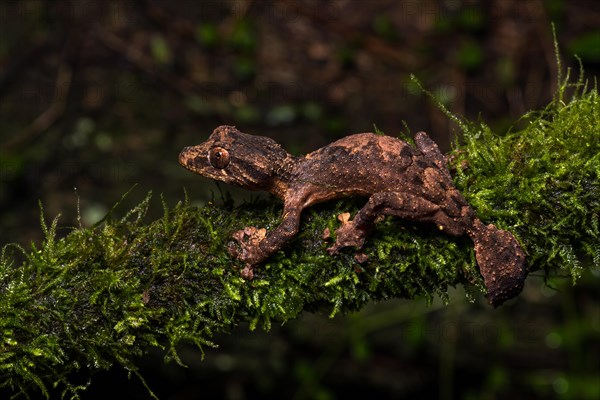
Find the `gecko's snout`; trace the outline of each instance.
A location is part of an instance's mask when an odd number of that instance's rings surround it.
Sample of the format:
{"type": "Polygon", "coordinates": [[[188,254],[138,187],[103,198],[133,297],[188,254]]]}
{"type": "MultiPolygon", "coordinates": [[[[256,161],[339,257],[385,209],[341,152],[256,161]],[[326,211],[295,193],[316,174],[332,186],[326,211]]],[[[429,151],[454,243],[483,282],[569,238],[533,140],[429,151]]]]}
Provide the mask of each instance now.
{"type": "Polygon", "coordinates": [[[191,159],[190,154],[193,147],[184,147],[180,152],[178,158],[179,163],[184,167],[188,167],[189,163],[191,159]]]}
{"type": "Polygon", "coordinates": [[[191,147],[190,146],[186,146],[188,147],[185,147],[181,150],[179,154],[179,158],[181,158],[186,155],[190,151],[191,147]]]}

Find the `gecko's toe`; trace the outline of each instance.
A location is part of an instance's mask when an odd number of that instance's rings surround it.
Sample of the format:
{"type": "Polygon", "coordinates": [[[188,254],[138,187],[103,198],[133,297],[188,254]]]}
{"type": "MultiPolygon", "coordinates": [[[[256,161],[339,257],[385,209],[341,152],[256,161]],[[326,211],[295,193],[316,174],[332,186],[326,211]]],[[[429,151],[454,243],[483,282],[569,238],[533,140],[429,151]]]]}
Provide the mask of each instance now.
{"type": "Polygon", "coordinates": [[[337,243],[332,246],[326,249],[327,251],[330,255],[334,255],[338,253],[341,246],[337,245],[337,243]]]}
{"type": "Polygon", "coordinates": [[[240,273],[241,277],[247,280],[252,280],[254,276],[253,271],[253,267],[250,265],[246,265],[242,271],[240,273]]]}
{"type": "Polygon", "coordinates": [[[362,264],[366,263],[369,259],[368,255],[364,253],[360,252],[354,255],[354,259],[358,264],[362,264]]]}

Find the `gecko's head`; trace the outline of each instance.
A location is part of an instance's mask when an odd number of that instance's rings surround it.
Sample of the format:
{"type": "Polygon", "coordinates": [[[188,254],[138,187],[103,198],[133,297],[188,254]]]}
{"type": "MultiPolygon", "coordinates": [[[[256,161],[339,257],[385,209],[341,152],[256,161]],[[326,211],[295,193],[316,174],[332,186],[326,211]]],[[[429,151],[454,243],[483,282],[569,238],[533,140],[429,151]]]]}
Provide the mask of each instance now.
{"type": "Polygon", "coordinates": [[[179,163],[187,169],[203,176],[251,190],[270,190],[274,183],[287,158],[291,156],[272,139],[266,137],[249,135],[241,132],[232,126],[220,126],[214,130],[206,142],[195,146],[185,147],[179,155],[179,163]]]}

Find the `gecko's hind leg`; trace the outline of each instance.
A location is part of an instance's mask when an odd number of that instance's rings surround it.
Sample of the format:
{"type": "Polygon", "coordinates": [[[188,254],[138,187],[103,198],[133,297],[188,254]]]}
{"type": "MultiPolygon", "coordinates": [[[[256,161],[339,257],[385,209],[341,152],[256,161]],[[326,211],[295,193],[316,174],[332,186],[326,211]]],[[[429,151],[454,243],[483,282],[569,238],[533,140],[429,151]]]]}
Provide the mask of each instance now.
{"type": "Polygon", "coordinates": [[[402,192],[380,192],[370,197],[368,202],[356,215],[353,220],[343,219],[342,224],[336,231],[336,241],[332,247],[328,248],[329,254],[336,254],[342,247],[351,247],[361,248],[367,235],[372,228],[377,217],[384,215],[391,215],[418,221],[427,221],[434,222],[441,230],[454,235],[461,235],[464,231],[461,225],[444,213],[438,205],[423,198],[402,192]]]}

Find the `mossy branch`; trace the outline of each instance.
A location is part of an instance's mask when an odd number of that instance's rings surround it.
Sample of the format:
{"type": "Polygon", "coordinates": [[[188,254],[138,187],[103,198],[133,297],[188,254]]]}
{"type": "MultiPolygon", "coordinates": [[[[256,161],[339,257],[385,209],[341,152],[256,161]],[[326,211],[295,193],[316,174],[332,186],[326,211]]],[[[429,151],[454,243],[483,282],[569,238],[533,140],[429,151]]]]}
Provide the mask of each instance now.
{"type": "MultiPolygon", "coordinates": [[[[136,359],[153,347],[166,348],[168,357],[180,362],[175,348],[184,341],[203,348],[217,332],[227,332],[240,323],[248,323],[251,329],[295,318],[303,310],[321,310],[333,315],[342,311],[360,309],[367,301],[440,295],[445,298],[448,287],[464,284],[470,297],[483,288],[469,239],[442,235],[433,227],[389,218],[380,223],[364,249],[370,261],[358,265],[350,250],[332,258],[324,249],[329,245],[321,236],[325,228],[335,231],[337,213],[358,208],[362,202],[351,200],[318,206],[304,212],[300,236],[258,268],[252,282],[240,278],[240,264],[225,251],[232,232],[247,225],[270,227],[278,223],[280,204],[266,202],[234,208],[209,204],[200,208],[190,206],[187,200],[170,208],[164,205],[164,217],[148,224],[143,221],[151,196],[119,220],[110,216],[93,228],[75,228],[63,238],[56,239],[57,218],[48,227],[42,217],[43,243],[28,250],[12,244],[4,247],[0,261],[0,384],[26,394],[35,386],[49,397],[48,387],[58,388],[73,397],[89,383],[74,383],[70,380],[76,370],[88,374],[119,364],[137,374],[136,359]],[[17,266],[15,251],[23,254],[25,260],[17,266]]],[[[597,90],[585,90],[580,82],[572,86],[564,82],[555,100],[544,111],[527,114],[525,128],[496,137],[485,124],[460,121],[465,140],[454,150],[452,161],[457,186],[484,221],[512,231],[524,245],[529,269],[578,277],[584,267],[600,268],[600,101],[597,90]],[[567,102],[564,92],[575,88],[575,95],[567,102]]]]}

